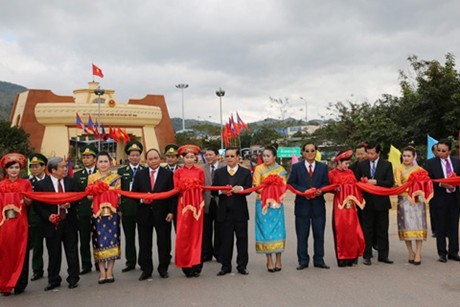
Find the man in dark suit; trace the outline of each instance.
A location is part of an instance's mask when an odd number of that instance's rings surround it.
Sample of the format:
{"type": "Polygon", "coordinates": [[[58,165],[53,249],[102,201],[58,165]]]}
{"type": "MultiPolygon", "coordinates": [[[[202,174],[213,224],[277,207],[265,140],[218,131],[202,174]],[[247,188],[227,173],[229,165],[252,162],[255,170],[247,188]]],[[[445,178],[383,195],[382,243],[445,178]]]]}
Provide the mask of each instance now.
{"type": "MultiPolygon", "coordinates": [[[[81,270],[80,275],[83,275],[91,272],[92,268],[91,241],[91,224],[92,208],[91,210],[92,201],[85,197],[81,200],[76,208],[78,219],[78,228],[80,243],[81,270]]],[[[81,158],[84,168],[76,172],[73,177],[79,191],[82,192],[87,188],[88,176],[96,172],[96,157],[98,153],[98,149],[93,145],[86,145],[81,148],[81,158]]]]}
{"type": "MultiPolygon", "coordinates": [[[[31,281],[35,281],[42,278],[44,273],[43,255],[44,247],[44,242],[42,219],[34,206],[31,206],[29,213],[29,244],[31,249],[33,249],[32,264],[33,276],[32,274],[31,281]]],[[[39,153],[34,153],[29,156],[29,167],[31,175],[29,180],[34,188],[36,182],[40,181],[47,177],[45,170],[48,161],[45,156],[39,153]]]]}
{"type": "Polygon", "coordinates": [[[325,269],[329,269],[329,267],[324,261],[324,234],[326,219],[325,199],[320,189],[329,184],[327,165],[315,161],[317,150],[316,144],[308,143],[302,147],[302,154],[305,160],[297,163],[292,166],[292,171],[287,182],[296,189],[303,192],[311,188],[317,188],[316,196],[312,199],[308,199],[302,196],[296,196],[295,201],[295,219],[297,239],[297,247],[298,265],[297,270],[302,270],[308,267],[310,258],[308,254],[308,241],[310,230],[310,225],[312,226],[314,241],[314,251],[313,262],[314,266],[325,269]]]}
{"type": "MultiPolygon", "coordinates": [[[[203,262],[211,261],[213,256],[219,261],[220,240],[219,229],[216,221],[217,209],[218,205],[216,199],[212,196],[210,191],[204,191],[205,210],[203,231],[202,252],[202,256],[203,262]]],[[[206,164],[203,167],[205,178],[205,185],[208,186],[212,185],[214,175],[216,170],[224,166],[224,163],[219,162],[219,153],[216,149],[208,148],[205,153],[206,164]]]]}
{"type": "Polygon", "coordinates": [[[238,147],[228,147],[225,152],[225,159],[227,166],[216,170],[214,175],[213,186],[232,186],[231,193],[224,191],[213,191],[212,194],[219,197],[219,205],[217,208],[217,221],[220,232],[220,245],[219,258],[222,265],[220,272],[216,275],[221,276],[231,272],[232,268],[231,264],[234,245],[234,235],[236,235],[237,259],[237,269],[240,274],[245,275],[249,273],[247,269],[248,259],[248,224],[249,216],[246,195],[236,193],[252,186],[252,176],[249,170],[238,165],[240,154],[238,147]]]}
{"type": "MultiPolygon", "coordinates": [[[[445,263],[448,259],[460,261],[459,250],[459,241],[458,237],[459,229],[460,201],[460,189],[451,185],[442,183],[434,183],[434,196],[429,205],[436,208],[436,235],[437,249],[439,257],[438,261],[445,263]],[[446,243],[446,236],[450,242],[447,250],[446,243]]],[[[446,178],[453,175],[460,175],[460,160],[451,156],[451,149],[452,143],[448,140],[443,140],[438,143],[436,148],[437,152],[437,156],[426,161],[425,168],[428,172],[431,179],[439,179],[446,178]]]]}
{"type": "MultiPolygon", "coordinates": [[[[43,220],[43,231],[46,241],[48,252],[49,263],[48,268],[48,284],[44,290],[48,291],[60,286],[62,280],[60,276],[62,250],[61,243],[63,244],[66,256],[68,267],[67,271],[69,275],[67,279],[70,289],[78,287],[79,276],[78,241],[78,225],[76,209],[75,208],[76,204],[67,203],[58,205],[52,205],[36,202],[37,209],[43,220]],[[59,216],[60,222],[57,226],[53,222],[59,216]]],[[[77,188],[72,178],[66,177],[67,171],[67,163],[60,157],[54,157],[49,160],[47,165],[50,176],[36,183],[34,189],[35,192],[76,192],[77,188]]]]}
{"type": "MultiPolygon", "coordinates": [[[[173,213],[175,209],[174,202],[174,196],[166,199],[150,202],[142,200],[138,203],[137,218],[139,241],[139,264],[141,267],[142,273],[138,280],[142,281],[151,277],[153,272],[152,249],[152,242],[153,228],[155,228],[157,239],[158,256],[159,260],[158,271],[162,278],[169,278],[168,267],[170,263],[171,241],[171,222],[173,219],[173,213]]],[[[171,191],[174,187],[173,178],[173,172],[160,167],[161,158],[159,150],[151,149],[146,152],[146,157],[148,168],[141,169],[135,176],[132,188],[133,192],[155,193],[171,191]]]]}
{"type": "MultiPolygon", "coordinates": [[[[135,269],[137,257],[136,246],[135,242],[136,238],[137,203],[135,200],[122,196],[120,210],[122,214],[122,225],[125,238],[125,247],[126,267],[122,269],[122,272],[127,272],[135,269]]],[[[135,175],[138,172],[144,168],[140,163],[143,147],[141,143],[135,140],[134,140],[127,143],[125,147],[125,152],[128,156],[129,165],[123,166],[119,168],[117,173],[121,178],[121,189],[125,191],[131,191],[135,175]]]]}
{"type": "MultiPolygon", "coordinates": [[[[389,254],[388,228],[389,226],[389,210],[391,207],[390,197],[386,196],[379,196],[363,192],[363,195],[366,202],[366,205],[362,213],[363,227],[366,244],[362,262],[366,265],[371,265],[372,249],[375,239],[378,251],[378,261],[389,264],[394,263],[388,258],[389,254]]],[[[394,184],[393,169],[391,163],[380,157],[381,148],[380,145],[374,142],[369,142],[366,148],[368,159],[359,163],[355,175],[359,182],[362,178],[368,178],[367,182],[372,185],[391,188],[394,184]]]]}

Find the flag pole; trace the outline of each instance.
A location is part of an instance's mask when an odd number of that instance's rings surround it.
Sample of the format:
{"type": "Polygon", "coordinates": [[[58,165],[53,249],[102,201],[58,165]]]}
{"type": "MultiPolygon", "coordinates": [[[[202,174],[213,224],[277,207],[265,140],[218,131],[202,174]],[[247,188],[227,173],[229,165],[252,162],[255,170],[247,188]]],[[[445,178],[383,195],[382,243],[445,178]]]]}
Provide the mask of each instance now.
{"type": "MultiPolygon", "coordinates": [[[[94,73],[93,73],[92,74],[92,82],[94,83],[95,82],[94,77],[94,73]]],[[[92,60],[92,66],[91,71],[93,72],[93,69],[94,62],[92,60]]]]}

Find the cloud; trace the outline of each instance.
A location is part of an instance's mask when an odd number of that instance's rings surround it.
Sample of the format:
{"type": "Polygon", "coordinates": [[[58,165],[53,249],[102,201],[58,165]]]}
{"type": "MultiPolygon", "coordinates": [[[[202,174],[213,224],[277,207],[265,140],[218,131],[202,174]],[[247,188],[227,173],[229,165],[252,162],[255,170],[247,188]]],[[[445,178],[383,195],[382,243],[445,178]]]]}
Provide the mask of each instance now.
{"type": "Polygon", "coordinates": [[[181,116],[181,94],[174,84],[187,83],[191,86],[184,91],[186,118],[207,118],[219,122],[219,101],[214,91],[220,87],[227,91],[223,99],[224,117],[238,110],[244,119],[257,120],[273,115],[266,110],[270,97],[289,97],[293,105],[293,113],[300,119],[305,113],[297,111],[305,106],[300,96],[308,100],[309,118],[318,118],[326,113],[325,107],[329,102],[350,99],[374,101],[383,93],[399,94],[398,71],[408,69],[407,56],[415,54],[424,59],[437,59],[441,61],[447,52],[458,54],[459,48],[454,39],[459,36],[460,29],[457,15],[460,5],[457,1],[432,2],[427,0],[413,1],[309,1],[291,0],[282,2],[273,0],[235,1],[196,0],[184,1],[139,1],[119,2],[104,0],[95,2],[87,0],[70,2],[25,0],[9,2],[0,12],[0,75],[2,79],[32,88],[48,88],[61,95],[70,95],[74,89],[86,87],[86,82],[91,80],[91,61],[103,69],[105,76],[101,81],[102,87],[115,89],[118,100],[123,101],[144,96],[148,93],[165,95],[171,116],[181,116]]]}

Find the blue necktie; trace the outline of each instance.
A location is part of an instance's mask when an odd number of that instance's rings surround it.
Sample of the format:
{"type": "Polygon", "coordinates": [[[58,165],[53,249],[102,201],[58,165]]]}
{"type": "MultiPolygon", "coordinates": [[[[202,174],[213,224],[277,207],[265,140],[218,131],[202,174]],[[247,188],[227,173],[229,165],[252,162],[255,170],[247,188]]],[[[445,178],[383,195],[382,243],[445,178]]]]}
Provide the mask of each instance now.
{"type": "Polygon", "coordinates": [[[372,161],[371,164],[371,177],[374,178],[376,168],[375,167],[375,161],[372,161]]]}

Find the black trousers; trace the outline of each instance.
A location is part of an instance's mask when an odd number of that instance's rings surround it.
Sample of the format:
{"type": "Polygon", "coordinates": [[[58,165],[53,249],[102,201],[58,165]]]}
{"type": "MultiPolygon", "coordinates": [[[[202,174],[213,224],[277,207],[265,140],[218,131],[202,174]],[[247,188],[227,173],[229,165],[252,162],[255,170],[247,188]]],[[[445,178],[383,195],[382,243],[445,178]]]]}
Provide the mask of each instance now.
{"type": "Polygon", "coordinates": [[[372,248],[375,243],[378,248],[378,258],[383,259],[388,258],[389,252],[389,241],[388,237],[389,219],[389,210],[374,210],[370,205],[363,210],[363,226],[364,234],[366,245],[363,257],[369,259],[372,257],[372,248]]]}
{"type": "Polygon", "coordinates": [[[78,221],[80,245],[80,249],[81,265],[82,269],[92,269],[91,240],[91,216],[78,216],[78,221]]]}
{"type": "Polygon", "coordinates": [[[15,292],[23,292],[27,286],[28,285],[29,265],[29,248],[27,248],[25,253],[25,257],[22,270],[18,280],[15,287],[15,292]]]}
{"type": "Polygon", "coordinates": [[[231,263],[233,254],[234,244],[234,239],[236,235],[237,261],[237,269],[246,269],[248,262],[249,257],[248,254],[248,221],[238,221],[227,220],[218,223],[220,231],[221,238],[220,245],[220,250],[219,254],[220,258],[220,262],[222,265],[222,270],[230,272],[232,269],[232,265],[231,263]]]}
{"type": "Polygon", "coordinates": [[[459,219],[460,209],[456,197],[455,193],[451,193],[453,194],[448,194],[446,201],[433,204],[437,207],[436,210],[437,225],[436,236],[437,248],[439,256],[453,255],[457,255],[459,251],[459,219]],[[449,244],[447,249],[446,238],[447,236],[449,244]]]}
{"type": "Polygon", "coordinates": [[[126,267],[135,267],[136,265],[137,254],[135,241],[136,231],[136,217],[129,215],[122,215],[122,226],[125,237],[125,247],[126,267]]]}
{"type": "Polygon", "coordinates": [[[61,243],[64,247],[64,249],[68,266],[67,273],[68,273],[67,282],[70,283],[77,283],[79,280],[79,269],[78,244],[78,238],[77,229],[75,229],[68,224],[67,220],[62,220],[55,232],[46,234],[46,244],[49,256],[48,273],[48,283],[52,285],[60,285],[62,280],[59,274],[61,269],[62,255],[62,250],[61,243]]]}
{"type": "Polygon", "coordinates": [[[157,241],[158,259],[159,259],[158,272],[163,273],[167,272],[171,257],[170,258],[171,248],[171,223],[165,220],[166,216],[150,211],[149,223],[145,224],[138,224],[139,246],[139,255],[138,262],[143,272],[150,275],[153,271],[153,259],[152,255],[153,233],[153,229],[155,229],[157,241]]]}
{"type": "Polygon", "coordinates": [[[433,201],[430,201],[429,205],[430,215],[431,230],[434,235],[437,231],[437,221],[436,206],[437,208],[436,203],[435,205],[433,201]]]}
{"type": "Polygon", "coordinates": [[[211,260],[213,256],[219,261],[220,239],[220,232],[218,224],[216,221],[217,211],[217,205],[214,199],[211,199],[209,210],[209,213],[204,213],[203,239],[202,248],[202,260],[211,260]]]}

